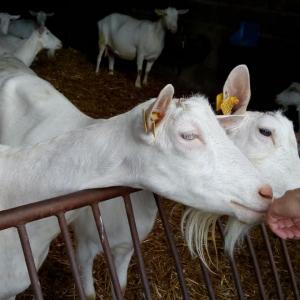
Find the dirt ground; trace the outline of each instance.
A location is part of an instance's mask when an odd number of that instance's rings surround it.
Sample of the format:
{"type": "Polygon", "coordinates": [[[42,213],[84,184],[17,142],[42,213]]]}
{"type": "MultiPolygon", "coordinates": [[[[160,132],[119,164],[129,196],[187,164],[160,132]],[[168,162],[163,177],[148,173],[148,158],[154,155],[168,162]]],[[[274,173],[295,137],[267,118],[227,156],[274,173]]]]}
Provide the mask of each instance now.
{"type": "MultiPolygon", "coordinates": [[[[114,76],[108,75],[107,67],[102,67],[101,71],[97,76],[94,71],[95,66],[89,62],[82,54],[72,49],[64,49],[57,52],[56,57],[50,60],[44,55],[40,56],[38,61],[34,63],[33,68],[39,76],[49,81],[83,112],[95,118],[107,118],[127,111],[137,104],[157,95],[162,87],[168,82],[160,76],[150,77],[149,86],[142,89],[134,88],[135,72],[116,71],[114,76]]],[[[173,260],[166,244],[161,222],[158,219],[150,236],[142,244],[142,248],[148,277],[150,282],[153,299],[182,299],[173,260]]],[[[45,299],[77,299],[76,293],[63,242],[59,236],[52,244],[48,257],[40,271],[41,282],[45,299]]],[[[203,278],[198,258],[191,257],[182,238],[180,230],[180,220],[183,208],[180,204],[165,200],[164,204],[170,217],[171,227],[174,233],[191,299],[208,299],[207,291],[203,278]]],[[[237,296],[228,259],[224,254],[221,237],[217,233],[217,240],[218,252],[216,257],[211,247],[212,258],[216,263],[218,255],[218,268],[212,268],[214,273],[209,273],[211,278],[217,299],[237,299],[237,296]]],[[[246,299],[260,299],[257,282],[252,261],[246,246],[244,245],[236,251],[236,258],[246,299]]],[[[266,299],[277,299],[275,284],[268,258],[264,241],[258,227],[251,233],[263,278],[263,282],[265,287],[266,299]]],[[[281,284],[283,288],[284,299],[294,299],[289,276],[278,239],[271,235],[270,236],[276,263],[279,271],[281,284]]],[[[94,276],[98,299],[110,299],[110,280],[104,260],[100,255],[96,260],[94,266],[94,276]]],[[[135,259],[130,263],[128,283],[125,296],[126,299],[143,299],[141,284],[135,259]]],[[[298,283],[300,278],[300,260],[296,258],[300,251],[300,242],[287,242],[298,283]]],[[[29,289],[20,295],[16,299],[32,299],[33,292],[29,289]]],[[[175,85],[176,97],[198,92],[183,89],[177,90],[175,85]]],[[[118,62],[115,67],[118,71],[118,62]]]]}

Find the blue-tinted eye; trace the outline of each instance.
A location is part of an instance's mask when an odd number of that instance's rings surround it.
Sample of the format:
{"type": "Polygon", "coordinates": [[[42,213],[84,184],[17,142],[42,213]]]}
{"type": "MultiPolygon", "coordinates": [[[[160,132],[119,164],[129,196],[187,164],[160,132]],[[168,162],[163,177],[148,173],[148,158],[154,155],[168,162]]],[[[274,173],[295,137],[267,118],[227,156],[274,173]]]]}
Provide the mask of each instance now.
{"type": "Polygon", "coordinates": [[[196,134],[190,133],[182,133],[181,136],[183,139],[188,140],[193,140],[197,138],[198,136],[196,134]]]}
{"type": "Polygon", "coordinates": [[[259,132],[263,135],[267,137],[270,137],[272,135],[272,131],[268,129],[264,128],[259,128],[259,132]]]}

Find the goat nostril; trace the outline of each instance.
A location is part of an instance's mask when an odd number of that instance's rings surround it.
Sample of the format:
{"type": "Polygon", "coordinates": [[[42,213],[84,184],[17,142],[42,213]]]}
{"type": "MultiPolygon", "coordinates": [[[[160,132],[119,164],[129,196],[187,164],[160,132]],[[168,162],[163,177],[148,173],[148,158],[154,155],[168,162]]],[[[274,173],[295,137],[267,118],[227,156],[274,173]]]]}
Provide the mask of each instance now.
{"type": "Polygon", "coordinates": [[[262,186],[259,190],[259,195],[264,198],[270,200],[272,200],[273,196],[273,192],[271,186],[269,185],[266,185],[262,186]]]}

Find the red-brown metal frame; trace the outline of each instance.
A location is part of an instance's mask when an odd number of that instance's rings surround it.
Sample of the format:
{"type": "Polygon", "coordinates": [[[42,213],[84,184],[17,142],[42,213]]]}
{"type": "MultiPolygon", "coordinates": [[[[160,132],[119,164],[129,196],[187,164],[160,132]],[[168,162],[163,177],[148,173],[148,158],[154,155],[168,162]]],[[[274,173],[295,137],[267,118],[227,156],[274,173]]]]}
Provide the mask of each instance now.
{"type": "MultiPolygon", "coordinates": [[[[0,230],[16,227],[18,231],[28,271],[36,300],[43,299],[42,291],[34,261],[26,229],[26,224],[33,221],[42,219],[51,216],[56,216],[64,239],[79,299],[85,299],[85,295],[81,282],[70,235],[65,217],[66,212],[86,206],[90,206],[92,211],[110,274],[115,294],[116,299],[123,299],[123,295],[118,279],[101,214],[98,203],[120,196],[122,197],[124,201],[135,253],[137,260],[145,298],[151,300],[151,289],[147,278],[140,244],[130,197],[130,194],[138,191],[137,189],[122,187],[113,187],[111,188],[95,189],[82,191],[18,207],[0,211],[0,230]]],[[[165,232],[167,242],[174,260],[183,299],[189,299],[189,295],[174,238],[168,222],[168,218],[161,204],[161,198],[154,194],[159,213],[165,232]]],[[[261,228],[267,251],[276,286],[278,299],[284,299],[283,293],[280,283],[280,278],[276,267],[268,234],[264,224],[261,228]]],[[[248,235],[246,240],[252,258],[261,298],[267,299],[261,273],[255,251],[250,237],[248,235]]],[[[281,244],[283,253],[291,279],[295,299],[299,299],[299,293],[296,278],[285,242],[281,239],[281,244]]],[[[235,258],[229,258],[238,299],[245,299],[235,258]]],[[[209,272],[205,265],[200,260],[200,264],[210,299],[216,299],[212,283],[210,279],[209,272]]],[[[218,226],[222,239],[224,237],[223,225],[218,221],[218,226]]]]}

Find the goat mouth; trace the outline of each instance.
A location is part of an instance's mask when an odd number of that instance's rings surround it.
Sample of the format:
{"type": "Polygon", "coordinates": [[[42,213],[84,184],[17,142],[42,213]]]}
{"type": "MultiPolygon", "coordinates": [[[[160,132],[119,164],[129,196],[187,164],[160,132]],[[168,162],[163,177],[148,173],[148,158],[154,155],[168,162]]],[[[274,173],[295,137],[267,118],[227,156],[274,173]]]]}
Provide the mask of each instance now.
{"type": "Polygon", "coordinates": [[[266,209],[262,210],[254,209],[249,207],[245,205],[240,203],[233,200],[229,201],[234,205],[239,207],[245,210],[250,211],[254,213],[260,214],[264,214],[268,211],[266,209]]]}

